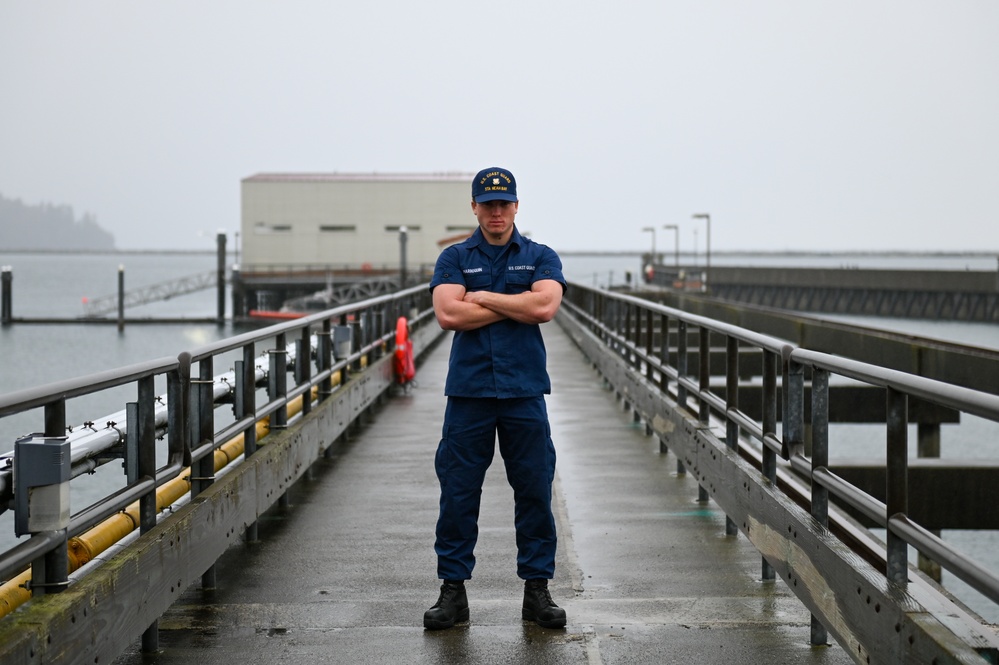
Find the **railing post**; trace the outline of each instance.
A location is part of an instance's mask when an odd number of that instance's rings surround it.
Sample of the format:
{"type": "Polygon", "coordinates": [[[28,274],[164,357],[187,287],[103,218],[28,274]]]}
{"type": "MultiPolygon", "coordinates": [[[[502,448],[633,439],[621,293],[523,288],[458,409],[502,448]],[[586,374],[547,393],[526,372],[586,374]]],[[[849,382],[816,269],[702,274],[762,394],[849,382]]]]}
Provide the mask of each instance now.
{"type": "Polygon", "coordinates": [[[620,304],[617,300],[605,297],[604,322],[606,330],[606,334],[610,338],[604,341],[612,351],[616,351],[617,347],[617,336],[619,332],[619,316],[620,304]]]}
{"type": "Polygon", "coordinates": [[[628,354],[628,343],[632,341],[632,332],[634,327],[632,321],[634,306],[627,302],[624,306],[624,325],[622,337],[625,344],[624,352],[628,354]]]}
{"type": "Polygon", "coordinates": [[[906,394],[889,387],[886,390],[887,442],[887,463],[886,516],[888,525],[887,530],[887,576],[890,581],[903,586],[907,584],[907,544],[903,538],[893,533],[891,521],[894,516],[907,514],[908,509],[907,456],[907,408],[908,398],[906,394]]]}
{"type": "MultiPolygon", "coordinates": [[[[668,395],[669,385],[667,370],[669,366],[669,357],[670,353],[669,340],[669,317],[665,314],[661,314],[659,319],[660,321],[660,375],[659,388],[664,398],[668,395]]],[[[660,436],[659,441],[661,454],[668,454],[668,448],[664,439],[660,436]]]]}
{"type": "Polygon", "coordinates": [[[803,452],[804,448],[803,434],[804,430],[804,367],[792,359],[792,346],[785,346],[782,352],[783,360],[783,384],[782,395],[784,416],[782,420],[782,456],[785,460],[789,460],[794,456],[803,452]]]}
{"type": "MultiPolygon", "coordinates": [[[[940,440],[941,428],[939,423],[928,423],[918,422],[917,427],[917,458],[940,458],[940,440]]],[[[926,574],[932,579],[939,583],[942,578],[942,569],[940,563],[932,559],[920,551],[917,556],[919,570],[926,574]]],[[[932,531],[938,538],[941,532],[938,528],[932,531]]]]}
{"type": "MultiPolygon", "coordinates": [[[[591,293],[590,297],[593,299],[593,320],[602,324],[607,322],[607,318],[603,318],[607,315],[607,309],[605,306],[606,299],[603,293],[591,293]]],[[[600,333],[600,337],[606,343],[607,339],[601,327],[600,333]]]]}
{"type": "MultiPolygon", "coordinates": [[[[699,390],[701,394],[707,393],[710,389],[710,332],[703,327],[698,329],[699,359],[699,390]]],[[[698,415],[700,423],[704,427],[708,427],[710,422],[710,407],[707,401],[699,397],[698,401],[699,405],[698,415]]]]}
{"type": "MultiPolygon", "coordinates": [[[[297,341],[296,352],[295,377],[296,386],[307,384],[311,378],[311,335],[308,326],[301,329],[300,339],[297,341]]],[[[312,409],[312,394],[310,389],[305,392],[302,397],[303,398],[301,414],[306,415],[310,413],[312,409]]]]}
{"type": "Polygon", "coordinates": [[[621,333],[622,326],[621,322],[623,305],[616,299],[609,300],[608,314],[608,326],[611,337],[609,341],[611,350],[619,353],[620,346],[619,341],[621,333]]]}
{"type": "MultiPolygon", "coordinates": [[[[129,419],[130,426],[134,421],[136,427],[128,427],[128,435],[131,436],[134,428],[137,445],[135,449],[137,456],[136,465],[137,479],[149,478],[155,480],[156,474],[155,448],[156,444],[155,419],[156,400],[155,387],[155,380],[152,375],[139,379],[137,389],[137,402],[132,410],[136,420],[129,419]]],[[[140,498],[140,534],[145,534],[156,526],[156,492],[155,487],[140,498]]],[[[150,653],[158,650],[158,620],[154,620],[144,632],[141,639],[141,648],[143,652],[150,653]]]]}
{"type": "MultiPolygon", "coordinates": [[[[679,407],[685,411],[687,410],[687,388],[683,381],[687,380],[688,364],[688,338],[687,321],[680,319],[678,323],[677,352],[677,373],[678,377],[677,394],[677,403],[679,407]]],[[[679,455],[677,457],[677,474],[685,474],[685,467],[679,455]]]]}
{"type": "MultiPolygon", "coordinates": [[[[210,356],[199,360],[199,378],[192,382],[197,388],[192,394],[192,402],[196,403],[192,425],[196,435],[191,439],[198,442],[196,448],[200,449],[207,445],[211,446],[211,450],[192,465],[191,494],[193,498],[209,487],[214,481],[215,472],[214,463],[214,398],[213,394],[214,378],[214,359],[210,356]]],[[[215,567],[213,563],[202,575],[202,589],[214,589],[216,585],[215,567]]]]}
{"type": "MultiPolygon", "coordinates": [[[[358,354],[364,343],[362,336],[361,321],[355,316],[354,320],[350,321],[351,337],[351,354],[358,354]]],[[[354,361],[352,370],[359,373],[362,369],[362,360],[359,355],[354,361]]]]}
{"type": "MultiPolygon", "coordinates": [[[[653,311],[650,309],[646,309],[646,336],[645,353],[647,358],[651,359],[653,355],[654,345],[654,324],[653,311]]],[[[652,376],[652,363],[647,361],[645,365],[645,377],[651,381],[652,376]]]]}
{"type": "MultiPolygon", "coordinates": [[[[365,308],[358,316],[359,323],[360,343],[360,349],[368,348],[369,344],[373,338],[372,319],[371,311],[365,308]]],[[[368,354],[368,358],[369,362],[376,357],[375,352],[369,349],[368,354]]]]}
{"type": "MultiPolygon", "coordinates": [[[[287,394],[287,345],[285,333],[279,333],[275,340],[275,348],[269,352],[269,366],[268,399],[272,401],[285,398],[287,394]]],[[[283,404],[270,415],[270,431],[287,428],[287,405],[283,404]]],[[[291,504],[286,490],[279,498],[278,504],[282,508],[286,508],[291,504]]]]}
{"type": "Polygon", "coordinates": [[[665,370],[670,366],[670,355],[669,332],[670,320],[667,314],[660,314],[660,341],[659,352],[660,362],[663,370],[660,377],[660,389],[664,394],[668,392],[669,383],[667,374],[665,370]]]}
{"type": "Polygon", "coordinates": [[[68,582],[67,528],[70,520],[70,445],[63,429],[57,429],[54,425],[65,416],[65,401],[61,399],[45,406],[46,426],[44,433],[24,436],[15,440],[14,469],[15,490],[14,495],[15,535],[24,535],[52,537],[57,544],[54,548],[34,559],[31,564],[31,576],[28,588],[33,596],[57,593],[64,590],[68,582]]]}
{"type": "MultiPolygon", "coordinates": [[[[739,406],[739,340],[733,336],[727,336],[726,341],[726,405],[728,410],[737,410],[739,406]]],[[[735,450],[738,445],[739,430],[738,423],[729,416],[726,420],[726,443],[729,448],[735,450]]]]}
{"type": "MultiPolygon", "coordinates": [[[[190,408],[191,382],[190,371],[191,357],[188,352],[182,352],[178,357],[177,369],[167,374],[167,405],[168,431],[167,436],[168,458],[170,463],[188,467],[191,463],[190,434],[193,428],[189,418],[190,408]]],[[[144,426],[142,435],[138,436],[135,448],[138,458],[135,470],[137,479],[152,463],[152,475],[155,476],[155,446],[151,456],[142,452],[142,442],[146,436],[144,426]]],[[[144,632],[141,639],[141,648],[144,653],[150,653],[158,650],[158,620],[154,620],[144,632]]],[[[143,401],[144,390],[140,387],[140,402],[143,401]]],[[[155,512],[155,491],[151,495],[155,512]]],[[[140,500],[140,515],[145,511],[140,500]]],[[[155,431],[153,427],[151,436],[155,437],[155,431]]]]}
{"type": "MultiPolygon", "coordinates": [[[[739,429],[738,424],[732,417],[731,413],[739,408],[739,340],[733,336],[727,335],[726,341],[726,444],[729,449],[735,451],[738,446],[739,429]]],[[[738,528],[736,524],[730,517],[726,515],[726,536],[738,536],[738,528]]]]}
{"type": "MultiPolygon", "coordinates": [[[[383,306],[372,313],[369,319],[373,319],[373,333],[370,340],[373,342],[382,338],[387,332],[385,324],[386,318],[386,313],[383,306]]],[[[382,344],[377,344],[374,350],[374,358],[379,359],[385,355],[385,349],[382,344]]]]}
{"type": "MultiPolygon", "coordinates": [[[[33,564],[32,585],[32,592],[34,596],[39,590],[42,594],[49,593],[55,593],[63,590],[68,581],[68,539],[67,530],[62,528],[62,541],[59,546],[38,560],[33,564]],[[40,575],[36,578],[34,571],[35,565],[40,562],[40,575]],[[35,588],[39,583],[41,588],[35,588]]],[[[45,424],[44,431],[46,437],[66,437],[66,401],[62,399],[56,402],[47,404],[44,409],[45,424]]]]}
{"type": "MultiPolygon", "coordinates": [[[[137,448],[138,455],[137,466],[137,479],[147,478],[155,480],[156,472],[155,447],[156,443],[155,420],[156,400],[154,376],[150,375],[138,380],[137,393],[137,448]]],[[[156,525],[156,490],[149,492],[140,499],[140,533],[145,533],[156,525]]]]}
{"type": "MultiPolygon", "coordinates": [[[[333,360],[332,321],[328,318],[323,320],[321,331],[317,332],[317,343],[316,368],[318,373],[324,372],[332,368],[333,360]]],[[[322,381],[319,387],[319,399],[322,400],[329,396],[332,392],[332,376],[322,381]]]]}
{"type": "MultiPolygon", "coordinates": [[[[710,389],[710,332],[701,326],[698,330],[699,358],[699,391],[700,395],[706,394],[710,389]]],[[[703,429],[708,429],[710,424],[710,406],[706,400],[699,396],[698,400],[699,408],[698,412],[700,425],[703,429]]],[[[698,502],[705,502],[709,501],[709,495],[703,484],[698,483],[698,502]]]]}
{"type": "MultiPolygon", "coordinates": [[[[256,407],[255,362],[255,346],[252,341],[243,346],[243,358],[234,362],[235,385],[234,404],[234,415],[237,421],[255,415],[256,407]]],[[[244,459],[249,459],[257,449],[256,422],[252,422],[243,432],[244,450],[244,459]]],[[[258,538],[258,523],[255,521],[245,527],[244,534],[245,541],[249,543],[256,542],[258,538]]]]}
{"type": "MultiPolygon", "coordinates": [[[[279,333],[275,340],[275,348],[269,352],[269,368],[268,397],[271,401],[283,398],[287,395],[287,343],[285,333],[279,333]]],[[[285,428],[287,424],[287,405],[282,405],[271,415],[271,430],[285,428]]]]}
{"type": "MultiPolygon", "coordinates": [[[[811,402],[812,448],[811,515],[824,529],[828,529],[828,490],[815,480],[814,476],[816,469],[827,469],[829,456],[828,446],[829,374],[825,369],[812,368],[811,402]]],[[[828,633],[825,627],[813,613],[811,617],[811,645],[823,645],[827,643],[828,633]]]]}
{"type": "MultiPolygon", "coordinates": [[[[776,377],[777,357],[775,353],[765,349],[763,353],[762,382],[763,397],[762,430],[764,436],[776,436],[777,410],[776,385],[776,377]]],[[[765,445],[762,448],[762,472],[771,484],[776,484],[776,454],[769,446],[765,445]]],[[[762,580],[775,580],[775,568],[762,556],[761,575],[762,580]]]]}
{"type": "Polygon", "coordinates": [[[191,462],[190,434],[192,430],[190,401],[191,387],[190,367],[192,358],[188,352],[183,352],[178,355],[178,367],[176,372],[171,372],[168,376],[168,449],[170,461],[178,463],[183,466],[189,466],[191,462]]]}
{"type": "MultiPolygon", "coordinates": [[[[812,470],[828,468],[829,455],[828,445],[829,421],[829,372],[820,368],[812,368],[811,397],[812,453],[812,470]]],[[[811,514],[823,527],[828,528],[828,490],[813,480],[811,484],[811,514]]]]}

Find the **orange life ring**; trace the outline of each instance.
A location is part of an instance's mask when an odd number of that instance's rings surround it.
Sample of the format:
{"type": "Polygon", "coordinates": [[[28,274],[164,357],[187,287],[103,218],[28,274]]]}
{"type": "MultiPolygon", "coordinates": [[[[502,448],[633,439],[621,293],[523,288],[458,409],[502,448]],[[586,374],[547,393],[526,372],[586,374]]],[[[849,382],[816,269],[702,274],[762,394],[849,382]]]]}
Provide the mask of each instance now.
{"type": "Polygon", "coordinates": [[[394,370],[397,382],[404,385],[411,381],[415,376],[415,366],[413,358],[413,351],[412,344],[408,337],[408,320],[404,317],[399,317],[397,321],[396,334],[396,343],[393,362],[394,370]]]}

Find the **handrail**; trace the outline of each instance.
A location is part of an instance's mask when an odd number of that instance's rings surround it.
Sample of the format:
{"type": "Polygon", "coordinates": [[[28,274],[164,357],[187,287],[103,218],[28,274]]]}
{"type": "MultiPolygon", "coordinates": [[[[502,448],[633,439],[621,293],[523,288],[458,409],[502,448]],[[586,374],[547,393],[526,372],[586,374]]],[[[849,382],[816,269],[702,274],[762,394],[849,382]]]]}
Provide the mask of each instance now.
{"type": "MultiPolygon", "coordinates": [[[[323,400],[334,392],[334,374],[360,372],[367,358],[394,344],[397,317],[415,310],[419,313],[409,321],[412,329],[423,325],[433,316],[426,283],[397,292],[342,306],[183,351],[177,357],[157,359],[0,395],[0,418],[44,408],[44,422],[37,428],[47,436],[66,436],[70,443],[74,478],[114,460],[124,460],[129,475],[126,485],[75,511],[67,527],[53,537],[50,532],[39,533],[0,554],[0,583],[38,559],[61,553],[64,561],[67,541],[138,500],[149,508],[153,493],[191,465],[192,493],[196,494],[210,485],[214,470],[198,466],[211,463],[212,453],[234,437],[246,436],[246,455],[256,450],[256,422],[270,418],[272,428],[285,426],[289,404],[299,399],[307,413],[314,395],[323,400]],[[138,389],[139,401],[123,410],[81,425],[68,426],[65,417],[67,401],[110,389],[135,384],[138,389]],[[350,349],[334,350],[331,335],[336,326],[349,326],[353,331],[350,349]],[[243,402],[231,420],[216,425],[214,411],[220,404],[243,402]],[[215,374],[214,361],[233,351],[243,352],[231,371],[215,374]],[[156,439],[167,438],[167,464],[156,470],[149,464],[156,454],[156,439]],[[263,389],[268,393],[265,402],[247,412],[244,406],[258,403],[251,393],[263,389]],[[155,380],[167,378],[167,394],[156,396],[152,390],[155,380]],[[257,355],[257,345],[273,347],[257,355]],[[274,360],[274,351],[280,351],[280,361],[274,360]],[[286,374],[295,375],[289,387],[286,374]]],[[[7,509],[15,494],[12,475],[14,452],[0,455],[0,513],[7,509]]],[[[65,570],[51,579],[32,581],[37,590],[65,585],[65,570]]],[[[155,524],[155,512],[145,512],[143,518],[144,529],[155,524]]],[[[65,565],[42,566],[48,573],[65,565]]]]}
{"type": "MultiPolygon", "coordinates": [[[[882,572],[890,581],[904,586],[908,582],[906,548],[910,545],[930,556],[943,567],[994,602],[999,603],[999,577],[918,524],[907,513],[906,399],[913,398],[999,423],[999,396],[842,357],[794,346],[787,341],[679,310],[644,298],[571,283],[562,309],[578,319],[587,329],[628,364],[636,376],[643,376],[667,398],[691,412],[706,428],[711,421],[725,426],[725,444],[734,449],[755,445],[763,459],[759,470],[775,482],[773,467],[779,454],[793,470],[811,483],[811,500],[806,506],[826,529],[830,497],[850,506],[887,529],[888,543],[881,556],[887,565],[882,572]],[[888,503],[882,502],[828,470],[828,375],[834,375],[888,392],[887,444],[888,466],[888,503]],[[780,362],[781,400],[764,379],[764,422],[760,422],[738,409],[740,354],[753,349],[763,351],[767,362],[780,362]],[[710,382],[712,354],[724,357],[725,394],[710,382]],[[698,363],[694,368],[688,338],[696,335],[698,363]],[[806,423],[805,398],[811,392],[810,417],[806,423]],[[811,445],[810,455],[806,455],[806,443],[811,445]],[[780,421],[782,432],[774,431],[780,421]]],[[[826,638],[823,629],[812,634],[816,644],[826,638]]]]}
{"type": "MultiPolygon", "coordinates": [[[[896,418],[888,417],[889,445],[894,435],[902,439],[897,450],[888,450],[888,497],[897,497],[898,505],[881,504],[877,522],[889,530],[889,567],[896,566],[904,570],[907,559],[906,544],[932,556],[946,570],[953,573],[994,602],[999,603],[999,576],[991,573],[929,531],[915,524],[905,513],[907,509],[907,479],[908,451],[905,442],[905,429],[908,423],[903,410],[896,418]],[[901,538],[896,544],[893,537],[901,538]]],[[[889,403],[892,395],[910,396],[994,421],[999,422],[999,396],[840,357],[799,348],[790,352],[789,361],[808,368],[816,375],[819,371],[849,378],[888,390],[889,403]]],[[[852,486],[838,478],[831,483],[833,476],[823,465],[813,467],[810,475],[824,487],[833,491],[834,495],[861,509],[872,505],[869,501],[859,500],[852,486]]],[[[827,457],[828,444],[824,440],[818,453],[827,457]]],[[[900,572],[899,583],[905,581],[900,572]]]]}

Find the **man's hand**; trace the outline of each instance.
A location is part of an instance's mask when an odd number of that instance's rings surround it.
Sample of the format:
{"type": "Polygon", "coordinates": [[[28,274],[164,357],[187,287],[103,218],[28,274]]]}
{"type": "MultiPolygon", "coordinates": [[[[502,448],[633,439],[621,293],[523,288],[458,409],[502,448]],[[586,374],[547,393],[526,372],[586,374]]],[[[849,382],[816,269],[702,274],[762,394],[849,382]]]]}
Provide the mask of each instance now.
{"type": "Polygon", "coordinates": [[[552,319],[560,306],[563,290],[562,285],[554,280],[541,280],[533,283],[531,291],[515,294],[503,294],[486,291],[467,292],[463,295],[463,300],[522,323],[533,324],[545,323],[552,319]]]}
{"type": "Polygon", "coordinates": [[[464,286],[452,284],[440,284],[434,288],[432,294],[434,311],[439,324],[444,330],[460,331],[467,330],[473,330],[503,319],[505,317],[477,304],[465,301],[466,291],[464,286]]]}
{"type": "Polygon", "coordinates": [[[552,320],[560,305],[563,291],[561,284],[553,280],[541,280],[533,284],[531,291],[518,294],[502,294],[485,291],[466,292],[464,286],[449,284],[438,285],[433,292],[433,302],[436,316],[441,327],[446,330],[473,330],[506,318],[529,324],[539,324],[552,320]]]}

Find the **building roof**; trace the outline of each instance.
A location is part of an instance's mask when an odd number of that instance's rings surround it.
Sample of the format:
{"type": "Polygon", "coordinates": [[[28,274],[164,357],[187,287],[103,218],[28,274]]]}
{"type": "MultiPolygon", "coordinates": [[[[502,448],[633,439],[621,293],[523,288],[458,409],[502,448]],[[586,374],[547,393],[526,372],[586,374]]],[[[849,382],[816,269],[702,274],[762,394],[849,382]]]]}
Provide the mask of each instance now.
{"type": "Polygon", "coordinates": [[[342,173],[334,172],[332,173],[260,173],[244,178],[242,182],[401,182],[470,182],[474,176],[474,173],[452,172],[430,173],[342,173]]]}

